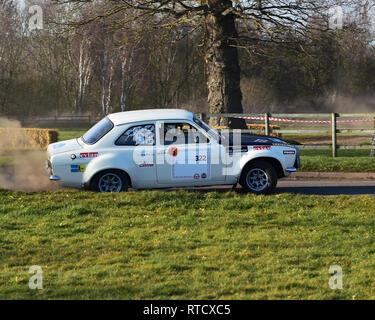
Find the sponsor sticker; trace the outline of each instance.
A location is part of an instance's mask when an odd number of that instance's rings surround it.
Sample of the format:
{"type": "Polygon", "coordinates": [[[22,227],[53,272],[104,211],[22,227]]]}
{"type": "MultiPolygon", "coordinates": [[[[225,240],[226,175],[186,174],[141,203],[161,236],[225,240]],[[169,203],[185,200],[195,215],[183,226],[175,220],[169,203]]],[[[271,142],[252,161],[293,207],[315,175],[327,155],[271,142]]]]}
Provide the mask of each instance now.
{"type": "Polygon", "coordinates": [[[206,173],[202,173],[201,177],[203,178],[201,179],[206,179],[207,178],[207,174],[206,173]]]}
{"type": "Polygon", "coordinates": [[[152,167],[155,165],[153,164],[149,164],[143,163],[145,164],[141,164],[138,166],[143,168],[144,167],[152,167]]]}
{"type": "Polygon", "coordinates": [[[294,150],[284,150],[283,153],[285,155],[295,155],[296,153],[296,151],[294,150]]]}
{"type": "Polygon", "coordinates": [[[85,172],[86,166],[84,165],[71,165],[71,172],[75,173],[78,172],[85,172]]]}
{"type": "Polygon", "coordinates": [[[86,153],[80,153],[80,158],[93,158],[98,157],[98,152],[90,152],[86,153]]]}
{"type": "Polygon", "coordinates": [[[253,150],[257,151],[266,150],[271,150],[271,146],[253,146],[253,150]]]}
{"type": "Polygon", "coordinates": [[[194,175],[194,179],[198,180],[200,177],[201,176],[197,173],[195,174],[194,175]]]}
{"type": "Polygon", "coordinates": [[[176,157],[178,154],[178,148],[174,147],[170,147],[168,151],[171,156],[176,157]]]}

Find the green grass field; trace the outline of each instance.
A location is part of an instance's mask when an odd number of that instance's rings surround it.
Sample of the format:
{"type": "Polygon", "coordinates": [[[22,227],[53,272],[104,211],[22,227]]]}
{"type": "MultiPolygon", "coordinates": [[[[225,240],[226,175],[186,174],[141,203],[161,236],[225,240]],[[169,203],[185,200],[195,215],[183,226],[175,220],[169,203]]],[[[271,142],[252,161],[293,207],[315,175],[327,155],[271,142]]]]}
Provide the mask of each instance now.
{"type": "Polygon", "coordinates": [[[268,196],[232,193],[173,191],[148,191],[117,194],[101,194],[73,191],[26,193],[0,190],[0,299],[80,299],[84,298],[97,299],[375,299],[375,247],[375,198],[367,196],[355,197],[344,196],[328,197],[295,195],[287,194],[268,196]],[[43,268],[43,290],[30,290],[28,286],[29,277],[28,270],[34,264],[43,268]],[[343,290],[331,290],[328,285],[330,265],[340,265],[343,270],[343,290]]]}

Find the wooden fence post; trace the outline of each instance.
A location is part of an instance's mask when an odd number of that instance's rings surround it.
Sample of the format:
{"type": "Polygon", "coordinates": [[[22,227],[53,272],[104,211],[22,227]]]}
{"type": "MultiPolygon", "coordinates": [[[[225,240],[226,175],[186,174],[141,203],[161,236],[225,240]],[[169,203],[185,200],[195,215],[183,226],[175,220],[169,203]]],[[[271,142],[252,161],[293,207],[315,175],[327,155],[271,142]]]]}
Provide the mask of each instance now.
{"type": "Polygon", "coordinates": [[[270,133],[269,118],[269,114],[267,113],[265,113],[265,135],[267,135],[267,137],[270,133]]]}
{"type": "Polygon", "coordinates": [[[337,115],[336,113],[332,113],[332,149],[332,156],[333,158],[337,157],[337,120],[337,115]]]}

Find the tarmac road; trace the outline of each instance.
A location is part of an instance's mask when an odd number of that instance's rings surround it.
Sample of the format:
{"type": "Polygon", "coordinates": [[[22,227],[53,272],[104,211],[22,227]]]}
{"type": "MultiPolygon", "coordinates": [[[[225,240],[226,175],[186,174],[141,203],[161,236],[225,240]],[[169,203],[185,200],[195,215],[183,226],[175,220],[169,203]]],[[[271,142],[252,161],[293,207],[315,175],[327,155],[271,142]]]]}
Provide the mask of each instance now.
{"type": "MultiPolygon", "coordinates": [[[[375,180],[350,180],[346,179],[340,180],[299,180],[285,179],[279,181],[277,186],[276,193],[291,193],[309,195],[321,195],[325,196],[338,195],[348,195],[352,196],[367,195],[375,196],[375,180]]],[[[190,188],[187,190],[192,190],[205,192],[212,191],[220,191],[225,192],[231,190],[231,187],[225,186],[216,186],[214,187],[190,188]]],[[[240,186],[238,185],[235,191],[241,192],[240,186]]]]}
{"type": "Polygon", "coordinates": [[[368,195],[375,196],[375,180],[349,180],[344,180],[280,180],[278,184],[277,193],[295,193],[309,195],[322,195],[326,196],[335,195],[349,195],[353,196],[364,195],[368,195]]]}

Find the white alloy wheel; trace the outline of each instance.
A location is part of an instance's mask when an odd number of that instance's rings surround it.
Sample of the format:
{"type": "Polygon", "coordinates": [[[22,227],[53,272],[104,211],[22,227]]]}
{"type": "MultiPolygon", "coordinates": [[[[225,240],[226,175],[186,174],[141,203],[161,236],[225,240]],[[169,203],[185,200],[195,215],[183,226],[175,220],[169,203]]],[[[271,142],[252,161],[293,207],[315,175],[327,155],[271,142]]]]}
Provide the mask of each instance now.
{"type": "Polygon", "coordinates": [[[246,182],[249,188],[253,191],[257,192],[261,192],[267,188],[269,180],[266,172],[263,170],[259,168],[255,168],[247,172],[246,178],[246,182]]]}
{"type": "Polygon", "coordinates": [[[123,182],[119,175],[116,175],[118,174],[112,172],[108,172],[101,176],[98,182],[98,188],[100,192],[119,192],[122,190],[123,182]]]}

